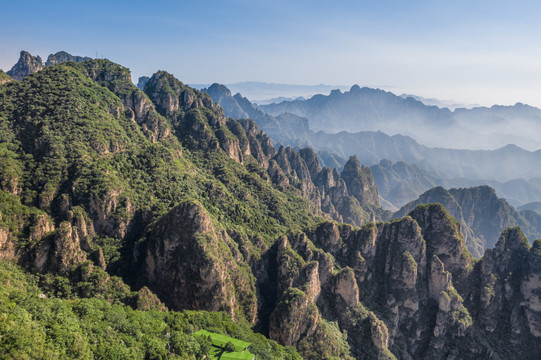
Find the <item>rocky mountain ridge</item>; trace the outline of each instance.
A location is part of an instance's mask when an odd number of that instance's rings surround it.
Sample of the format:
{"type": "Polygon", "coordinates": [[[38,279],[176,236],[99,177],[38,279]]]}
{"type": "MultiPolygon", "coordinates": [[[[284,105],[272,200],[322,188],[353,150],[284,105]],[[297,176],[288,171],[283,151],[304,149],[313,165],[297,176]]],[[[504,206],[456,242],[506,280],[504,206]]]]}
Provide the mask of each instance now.
{"type": "Polygon", "coordinates": [[[334,90],[328,95],[316,95],[306,100],[283,101],[277,104],[263,105],[259,108],[272,115],[288,112],[309,119],[311,129],[333,133],[344,131],[353,133],[361,131],[382,131],[388,134],[399,134],[406,135],[425,145],[432,147],[459,148],[483,150],[501,148],[511,143],[533,151],[541,148],[541,143],[531,134],[539,131],[540,109],[520,103],[510,106],[475,107],[470,109],[458,108],[452,111],[445,107],[429,106],[411,97],[401,97],[387,91],[354,85],[349,91],[334,90]]]}
{"type": "Polygon", "coordinates": [[[92,59],[90,57],[74,56],[64,51],[62,51],[49,55],[45,63],[44,64],[40,56],[32,56],[28,51],[21,51],[19,61],[6,73],[15,80],[21,80],[25,77],[31,74],[41,70],[46,67],[69,61],[80,62],[92,59]]]}
{"type": "MultiPolygon", "coordinates": [[[[401,219],[378,223],[378,195],[371,173],[355,156],[349,159],[340,175],[336,169],[322,167],[312,149],[273,148],[270,138],[259,130],[254,121],[229,119],[209,95],[186,86],[167,72],[159,71],[150,78],[142,91],[133,85],[128,69],[106,60],[91,60],[80,63],[69,62],[48,67],[21,80],[0,84],[0,184],[1,188],[0,255],[43,275],[60,298],[66,283],[72,283],[84,297],[100,296],[115,301],[134,301],[133,295],[122,295],[127,283],[140,292],[140,307],[166,305],[173,309],[225,311],[239,324],[247,324],[282,344],[294,346],[305,359],[477,359],[537,359],[541,354],[537,285],[541,270],[538,262],[539,241],[531,248],[519,229],[504,230],[494,249],[477,262],[468,252],[458,223],[441,204],[418,206],[401,219]],[[92,280],[99,284],[115,284],[110,291],[90,288],[92,280]],[[362,227],[333,221],[338,218],[350,222],[357,220],[362,227]],[[359,205],[369,205],[370,214],[359,205]]],[[[274,358],[270,346],[258,356],[274,358]]],[[[164,338],[168,328],[164,327],[159,334],[164,338]]],[[[120,317],[119,326],[129,324],[120,317]]]]}
{"type": "MultiPolygon", "coordinates": [[[[473,181],[495,182],[488,185],[497,186],[497,182],[528,181],[541,177],[540,168],[531,165],[541,163],[541,151],[528,151],[512,144],[495,150],[470,150],[451,148],[430,147],[420,144],[411,137],[400,135],[389,136],[380,131],[370,131],[330,133],[323,131],[313,132],[308,118],[289,113],[281,113],[277,116],[266,114],[240,95],[240,93],[228,99],[237,106],[252,119],[276,142],[296,148],[311,147],[324,159],[330,159],[328,166],[343,165],[351,154],[355,154],[361,163],[370,166],[384,160],[413,164],[434,174],[438,177],[444,179],[464,178],[473,181]],[[331,160],[338,158],[338,162],[331,160]]],[[[227,91],[216,91],[210,96],[216,96],[216,101],[229,97],[227,91]]],[[[423,128],[417,125],[409,128],[423,128]]],[[[506,192],[513,193],[512,189],[507,189],[506,192]]],[[[227,115],[228,107],[224,109],[227,115]]]]}
{"type": "Polygon", "coordinates": [[[531,241],[541,237],[541,228],[537,225],[541,223],[541,217],[535,213],[517,211],[504,200],[497,197],[494,189],[488,186],[480,186],[468,188],[454,188],[447,190],[442,187],[436,187],[425,192],[417,199],[407,204],[392,216],[398,218],[402,217],[419,205],[423,204],[438,203],[443,204],[450,214],[460,222],[467,247],[475,257],[481,257],[486,249],[494,247],[502,231],[511,227],[520,227],[531,241]]]}
{"type": "MultiPolygon", "coordinates": [[[[352,157],[348,182],[353,186],[348,190],[346,183],[337,173],[319,167],[317,156],[308,148],[299,153],[289,148],[275,149],[253,122],[228,120],[208,96],[186,86],[166,72],[158,72],[146,83],[146,94],[134,87],[126,69],[105,60],[90,60],[80,64],[70,63],[51,66],[1,89],[3,138],[2,193],[11,197],[16,211],[37,213],[28,217],[3,217],[4,221],[13,221],[13,226],[2,227],[2,256],[16,260],[36,271],[68,276],[71,272],[90,263],[124,277],[125,281],[139,287],[146,285],[174,309],[201,309],[226,311],[239,321],[257,322],[258,312],[257,291],[250,263],[257,261],[273,242],[275,235],[289,229],[312,223],[325,214],[317,205],[319,191],[333,191],[333,197],[351,211],[352,219],[363,223],[373,219],[366,213],[366,220],[354,209],[359,200],[378,199],[369,170],[361,167],[352,157]],[[187,240],[191,245],[183,251],[190,256],[183,263],[177,254],[169,258],[168,251],[175,248],[177,253],[187,240]],[[183,237],[176,237],[182,225],[194,229],[183,237]],[[321,172],[328,175],[315,184],[310,176],[318,177],[321,172]],[[58,108],[55,101],[73,105],[58,108]],[[170,297],[176,290],[182,293],[183,297],[170,297]],[[32,110],[32,116],[14,116],[32,110]],[[200,264],[192,262],[197,259],[208,259],[200,264]],[[38,108],[26,107],[29,100],[38,108]],[[210,302],[200,302],[203,294],[210,302]],[[185,289],[194,296],[185,296],[185,289]],[[66,90],[56,94],[58,88],[66,90]]],[[[336,331],[334,327],[321,325],[321,335],[336,331]]],[[[348,344],[342,341],[338,350],[348,354],[348,344]]],[[[334,207],[329,199],[328,209],[334,207]]]]}

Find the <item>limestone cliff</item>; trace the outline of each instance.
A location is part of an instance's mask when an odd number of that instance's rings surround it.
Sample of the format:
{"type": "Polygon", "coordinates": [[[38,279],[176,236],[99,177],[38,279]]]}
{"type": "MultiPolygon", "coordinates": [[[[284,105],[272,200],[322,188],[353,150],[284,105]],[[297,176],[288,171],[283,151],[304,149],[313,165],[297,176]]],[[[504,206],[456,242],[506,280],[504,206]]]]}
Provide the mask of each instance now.
{"type": "MultiPolygon", "coordinates": [[[[351,320],[344,313],[355,304],[355,287],[359,289],[359,301],[371,308],[378,309],[376,313],[388,330],[388,345],[390,350],[401,358],[423,358],[427,349],[445,347],[450,338],[463,335],[469,325],[468,321],[469,315],[453,285],[453,274],[457,263],[468,266],[469,255],[457,235],[457,229],[444,209],[438,206],[426,209],[430,219],[425,221],[415,213],[407,217],[389,224],[367,225],[358,231],[349,226],[339,226],[326,222],[308,233],[308,237],[313,240],[315,245],[331,253],[341,266],[348,266],[352,268],[356,284],[347,286],[350,292],[347,296],[340,295],[343,310],[335,311],[340,324],[351,332],[351,320]],[[442,236],[429,233],[434,228],[441,232],[442,236]]],[[[357,349],[362,343],[362,339],[351,339],[357,349]]]]}
{"type": "Polygon", "coordinates": [[[33,57],[28,51],[21,51],[19,60],[18,61],[7,74],[16,80],[21,80],[25,77],[31,74],[41,70],[47,66],[51,66],[69,61],[78,62],[82,62],[88,60],[92,59],[89,57],[74,56],[64,51],[57,52],[56,54],[50,54],[46,62],[44,64],[40,56],[33,57]]]}
{"type": "Polygon", "coordinates": [[[373,178],[370,169],[360,165],[359,161],[355,155],[352,155],[344,166],[341,176],[344,180],[348,188],[349,195],[354,197],[361,203],[368,203],[376,206],[380,206],[379,197],[377,189],[373,178]]]}
{"type": "Polygon", "coordinates": [[[144,91],[144,86],[145,88],[146,84],[150,78],[151,77],[146,76],[143,76],[139,77],[136,87],[137,86],[140,90],[144,91]]]}
{"type": "Polygon", "coordinates": [[[520,226],[530,239],[532,241],[541,235],[541,228],[539,228],[541,217],[534,213],[522,214],[517,211],[503,199],[497,197],[493,188],[487,186],[453,189],[446,190],[442,187],[436,187],[427,191],[416,200],[409,203],[395,213],[393,217],[402,217],[419,204],[440,203],[461,223],[461,230],[464,236],[466,244],[475,257],[481,257],[485,249],[493,247],[502,231],[509,227],[520,226]]]}
{"type": "MultiPolygon", "coordinates": [[[[158,72],[147,82],[144,93],[132,84],[129,70],[105,60],[91,60],[78,64],[72,62],[51,66],[22,80],[2,85],[0,113],[3,143],[0,155],[0,256],[32,268],[44,282],[67,281],[83,296],[102,296],[111,302],[126,298],[134,308],[164,310],[164,304],[175,310],[191,309],[226,312],[265,335],[296,348],[307,359],[540,359],[541,305],[538,288],[541,280],[541,241],[531,246],[517,227],[503,231],[495,247],[479,260],[473,259],[466,248],[462,225],[448,213],[463,201],[454,194],[448,211],[440,204],[419,205],[391,222],[384,222],[370,174],[353,157],[343,172],[323,166],[312,149],[274,148],[271,139],[251,120],[227,119],[223,111],[210,97],[183,84],[168,73],[158,72]],[[119,275],[137,291],[131,292],[121,279],[107,274],[119,275]]],[[[482,210],[473,207],[463,214],[476,214],[482,210]]]]}
{"type": "Polygon", "coordinates": [[[6,73],[11,77],[16,80],[21,80],[25,77],[44,68],[44,65],[40,56],[33,57],[29,52],[25,51],[21,51],[19,61],[6,73]]]}
{"type": "Polygon", "coordinates": [[[254,280],[236,244],[225,230],[215,226],[212,220],[199,203],[185,203],[179,205],[161,218],[154,226],[149,236],[144,255],[144,269],[140,283],[148,285],[168,306],[178,309],[205,309],[209,311],[226,311],[235,317],[242,316],[250,322],[254,322],[257,316],[254,280]]]}
{"type": "Polygon", "coordinates": [[[77,56],[72,55],[64,51],[59,51],[58,53],[52,54],[49,55],[46,62],[45,61],[45,66],[51,66],[65,62],[70,61],[77,62],[77,63],[93,59],[89,57],[77,56]]]}

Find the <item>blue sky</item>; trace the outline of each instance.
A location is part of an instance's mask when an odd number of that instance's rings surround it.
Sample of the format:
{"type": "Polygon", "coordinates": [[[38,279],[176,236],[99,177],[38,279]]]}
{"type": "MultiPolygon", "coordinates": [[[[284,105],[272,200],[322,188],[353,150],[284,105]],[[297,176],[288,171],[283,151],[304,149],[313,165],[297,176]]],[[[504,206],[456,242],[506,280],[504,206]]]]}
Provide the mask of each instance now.
{"type": "Polygon", "coordinates": [[[17,61],[19,51],[24,49],[45,59],[49,53],[65,50],[73,54],[104,57],[130,68],[135,78],[161,69],[169,71],[187,83],[229,83],[241,81],[259,81],[298,84],[356,84],[386,88],[397,93],[403,92],[470,103],[491,104],[512,104],[519,101],[541,106],[541,5],[533,1],[306,1],[257,1],[253,0],[209,1],[114,1],[17,1],[1,0],[0,25],[0,68],[7,70],[17,61]]]}

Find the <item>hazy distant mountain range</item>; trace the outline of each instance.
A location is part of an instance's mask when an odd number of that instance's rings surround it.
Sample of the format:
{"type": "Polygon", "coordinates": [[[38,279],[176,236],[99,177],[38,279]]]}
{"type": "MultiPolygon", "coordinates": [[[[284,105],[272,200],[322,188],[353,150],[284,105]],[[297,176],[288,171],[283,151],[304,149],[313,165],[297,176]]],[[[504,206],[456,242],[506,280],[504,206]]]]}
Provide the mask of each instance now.
{"type": "Polygon", "coordinates": [[[435,106],[429,106],[411,97],[405,98],[383,90],[354,85],[349,91],[343,92],[334,89],[329,95],[316,95],[309,99],[289,101],[261,106],[262,110],[272,115],[277,115],[287,112],[309,119],[310,127],[317,131],[335,132],[382,131],[390,135],[398,134],[410,136],[424,145],[460,149],[495,149],[511,143],[526,149],[536,150],[541,148],[541,139],[537,136],[541,131],[541,109],[518,103],[513,106],[504,106],[480,107],[469,109],[460,108],[453,111],[435,106]]]}
{"type": "MultiPolygon", "coordinates": [[[[531,152],[512,145],[495,150],[465,150],[433,148],[420,144],[410,137],[399,135],[389,136],[380,131],[367,131],[352,133],[344,131],[334,134],[321,131],[315,132],[310,129],[310,120],[291,113],[285,113],[275,116],[264,113],[240,94],[231,95],[231,91],[223,85],[214,84],[203,91],[208,92],[214,100],[222,105],[226,115],[235,118],[252,118],[275,142],[299,148],[309,146],[316,150],[324,166],[341,168],[350,154],[356,154],[361,163],[371,167],[382,201],[382,206],[390,210],[396,209],[415,199],[422,193],[435,186],[454,187],[466,187],[482,185],[489,185],[496,189],[497,195],[508,200],[512,205],[517,206],[534,201],[541,201],[541,151],[531,152]]],[[[487,115],[491,110],[479,108],[471,112],[487,115]]],[[[406,100],[421,109],[427,107],[413,99],[406,100]]],[[[464,111],[458,110],[456,114],[462,115],[464,111]]],[[[434,107],[430,107],[431,111],[439,111],[434,107]]],[[[396,102],[400,99],[391,94],[396,102]]],[[[510,112],[510,107],[502,110],[510,112]]],[[[492,107],[497,110],[502,107],[492,107]]]]}
{"type": "MultiPolygon", "coordinates": [[[[376,164],[370,167],[374,177],[380,195],[394,206],[398,208],[415,199],[424,192],[436,186],[442,186],[446,188],[457,188],[470,187],[482,185],[488,185],[494,188],[499,196],[506,199],[511,205],[516,206],[529,203],[534,199],[541,199],[541,178],[536,178],[527,180],[523,179],[517,179],[504,182],[500,182],[492,180],[475,180],[464,178],[443,178],[414,164],[409,164],[402,161],[394,163],[388,160],[383,160],[376,164]]],[[[535,210],[541,209],[541,207],[537,208],[533,204],[529,204],[530,206],[521,207],[520,210],[528,209],[535,210]]],[[[393,209],[387,206],[391,210],[393,209]]]]}
{"type": "MultiPolygon", "coordinates": [[[[225,84],[230,91],[234,94],[239,93],[248,98],[252,102],[260,105],[287,100],[297,100],[297,98],[308,98],[318,94],[329,94],[332,90],[339,89],[344,91],[350,88],[350,86],[344,85],[329,85],[325,84],[311,85],[282,84],[278,83],[272,83],[253,81],[241,82],[225,84]]],[[[199,89],[208,88],[212,84],[190,84],[190,86],[199,89]]]]}
{"type": "MultiPolygon", "coordinates": [[[[466,108],[481,107],[477,104],[470,104],[460,103],[453,100],[445,100],[434,98],[426,98],[421,96],[410,94],[402,94],[399,96],[405,99],[410,97],[421,102],[426,105],[432,106],[436,106],[442,108],[447,108],[451,110],[454,110],[458,108],[466,108]]],[[[285,99],[281,101],[288,100],[285,99]]]]}
{"type": "MultiPolygon", "coordinates": [[[[454,173],[501,178],[539,173],[539,154],[511,146],[493,151],[450,150],[425,146],[406,136],[371,131],[333,134],[311,131],[310,120],[288,112],[275,116],[264,113],[240,94],[233,95],[225,86],[214,84],[202,93],[161,70],[134,86],[128,69],[105,59],[81,60],[64,53],[50,66],[26,52],[9,74],[0,72],[0,359],[60,358],[209,359],[218,352],[209,349],[213,339],[195,336],[195,329],[208,329],[252,345],[241,356],[268,360],[519,359],[541,359],[541,239],[530,244],[527,240],[540,236],[541,220],[534,203],[519,213],[487,186],[464,189],[433,188],[402,209],[403,218],[387,221],[392,215],[380,207],[379,193],[371,169],[361,164],[376,159],[409,159],[415,164],[379,162],[379,170],[389,188],[407,181],[415,191],[454,173]],[[314,149],[279,146],[278,142],[307,143],[317,149],[324,162],[344,169],[322,167],[314,149]],[[235,120],[233,116],[254,118],[235,120]]],[[[218,353],[222,358],[231,355],[232,342],[218,353]]]]}
{"type": "MultiPolygon", "coordinates": [[[[232,96],[225,86],[220,87],[216,84],[206,89],[214,100],[222,105],[227,116],[236,117],[251,116],[276,142],[299,147],[309,146],[320,152],[327,152],[347,160],[350,154],[356,154],[362,163],[368,165],[376,164],[385,158],[394,162],[401,161],[414,164],[435,173],[441,178],[466,178],[474,180],[487,180],[504,182],[520,178],[527,179],[541,177],[541,151],[531,152],[514,145],[509,145],[496,150],[465,150],[428,147],[420,144],[410,137],[401,135],[390,136],[380,131],[370,131],[329,133],[322,131],[315,132],[311,129],[313,121],[291,113],[282,113],[275,117],[264,113],[239,94],[232,96]]],[[[448,110],[442,112],[436,107],[428,107],[413,99],[405,100],[390,93],[385,93],[384,96],[393,100],[397,106],[403,107],[408,104],[413,104],[414,113],[425,113],[424,122],[430,122],[428,114],[453,114],[448,110]]],[[[442,115],[437,122],[447,129],[446,121],[456,121],[442,115]]],[[[517,109],[536,109],[523,105],[515,105],[517,109]]],[[[299,104],[303,107],[309,106],[304,103],[295,101],[291,104],[299,104]]],[[[382,92],[368,89],[360,92],[382,92]]],[[[309,100],[319,98],[330,98],[323,96],[316,96],[309,100]]],[[[270,108],[268,106],[261,106],[262,111],[270,108]]],[[[510,110],[504,107],[502,113],[510,110]]],[[[336,92],[332,97],[341,95],[336,92]]],[[[492,107],[498,111],[500,107],[492,107]]],[[[478,108],[471,111],[480,111],[478,108]]],[[[417,129],[420,125],[411,128],[417,129]]],[[[394,112],[389,110],[390,115],[394,112]]]]}

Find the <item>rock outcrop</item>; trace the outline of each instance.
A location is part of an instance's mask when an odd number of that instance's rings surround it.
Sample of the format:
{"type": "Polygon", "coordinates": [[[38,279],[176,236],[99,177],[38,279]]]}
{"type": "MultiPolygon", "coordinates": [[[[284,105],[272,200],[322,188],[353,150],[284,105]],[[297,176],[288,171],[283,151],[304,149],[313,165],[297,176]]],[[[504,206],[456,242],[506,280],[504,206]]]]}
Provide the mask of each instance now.
{"type": "Polygon", "coordinates": [[[44,64],[40,56],[32,56],[28,51],[21,51],[19,60],[18,61],[7,74],[12,78],[19,81],[31,74],[41,70],[47,66],[51,66],[69,61],[78,62],[82,62],[88,60],[92,59],[89,57],[74,56],[64,51],[57,52],[56,54],[50,54],[46,62],[44,64]]]}
{"type": "Polygon", "coordinates": [[[251,322],[255,321],[257,314],[254,281],[235,243],[224,229],[217,228],[202,206],[196,203],[185,203],[177,206],[158,221],[149,236],[144,257],[143,283],[156,293],[169,307],[177,309],[206,309],[210,311],[224,311],[236,317],[241,316],[251,322]]]}
{"type": "Polygon", "coordinates": [[[148,81],[149,79],[150,81],[150,77],[146,76],[141,76],[143,77],[139,77],[137,84],[137,86],[140,90],[144,91],[144,87],[145,87],[148,81]]]}
{"type": "MultiPolygon", "coordinates": [[[[61,223],[55,233],[48,237],[42,238],[34,245],[35,249],[33,249],[34,256],[33,265],[36,270],[40,272],[49,272],[66,273],[67,270],[84,262],[87,260],[87,253],[81,249],[85,240],[81,235],[82,230],[77,228],[67,221],[61,223]]],[[[44,223],[37,232],[42,233],[47,233],[53,229],[52,224],[44,223]]]]}
{"type": "Polygon", "coordinates": [[[61,51],[54,54],[50,54],[48,57],[46,63],[45,61],[45,66],[51,66],[62,63],[70,61],[76,62],[78,63],[89,60],[93,59],[89,57],[77,56],[72,55],[64,51],[61,51]]]}
{"type": "Polygon", "coordinates": [[[404,216],[416,206],[421,204],[442,203],[448,212],[461,223],[461,230],[468,248],[475,257],[481,257],[485,249],[493,247],[498,239],[501,232],[509,227],[520,226],[530,239],[532,241],[541,235],[541,216],[534,213],[529,213],[525,216],[517,211],[503,199],[497,197],[493,188],[486,186],[476,186],[478,187],[451,189],[447,190],[442,187],[436,187],[427,191],[416,200],[407,204],[392,216],[397,218],[404,216]]]}
{"type": "Polygon", "coordinates": [[[289,346],[297,346],[301,339],[314,335],[319,321],[319,313],[315,304],[300,290],[293,288],[289,288],[284,294],[271,315],[269,329],[269,336],[280,343],[289,346]]]}
{"type": "Polygon", "coordinates": [[[344,166],[341,176],[344,180],[347,186],[349,195],[354,197],[361,203],[368,203],[379,207],[380,205],[378,191],[371,173],[370,169],[360,165],[359,161],[355,155],[352,155],[344,166]]]}
{"type": "MultiPolygon", "coordinates": [[[[453,281],[464,279],[469,273],[471,257],[465,247],[457,225],[441,205],[415,209],[409,216],[392,223],[369,224],[358,230],[348,225],[337,225],[331,222],[323,223],[305,233],[284,239],[278,244],[278,293],[284,293],[293,286],[305,294],[303,299],[314,301],[322,318],[337,322],[341,328],[347,330],[349,342],[353,349],[370,348],[373,353],[382,358],[392,358],[391,351],[402,359],[426,358],[429,350],[443,349],[451,345],[455,338],[464,336],[472,324],[472,318],[461,297],[455,288],[453,281]],[[365,306],[378,310],[373,313],[366,310],[365,306]],[[371,334],[372,341],[367,343],[366,334],[371,334]],[[315,275],[319,277],[319,281],[314,280],[315,275]]],[[[272,336],[281,341],[288,336],[284,332],[278,333],[278,315],[271,315],[272,336]]],[[[304,323],[301,333],[313,327],[308,323],[304,323]]],[[[300,341],[295,337],[294,342],[300,341]]]]}
{"type": "Polygon", "coordinates": [[[44,68],[45,66],[40,56],[33,57],[29,52],[25,51],[21,51],[19,61],[6,73],[11,77],[16,80],[21,80],[25,77],[44,68]]]}

